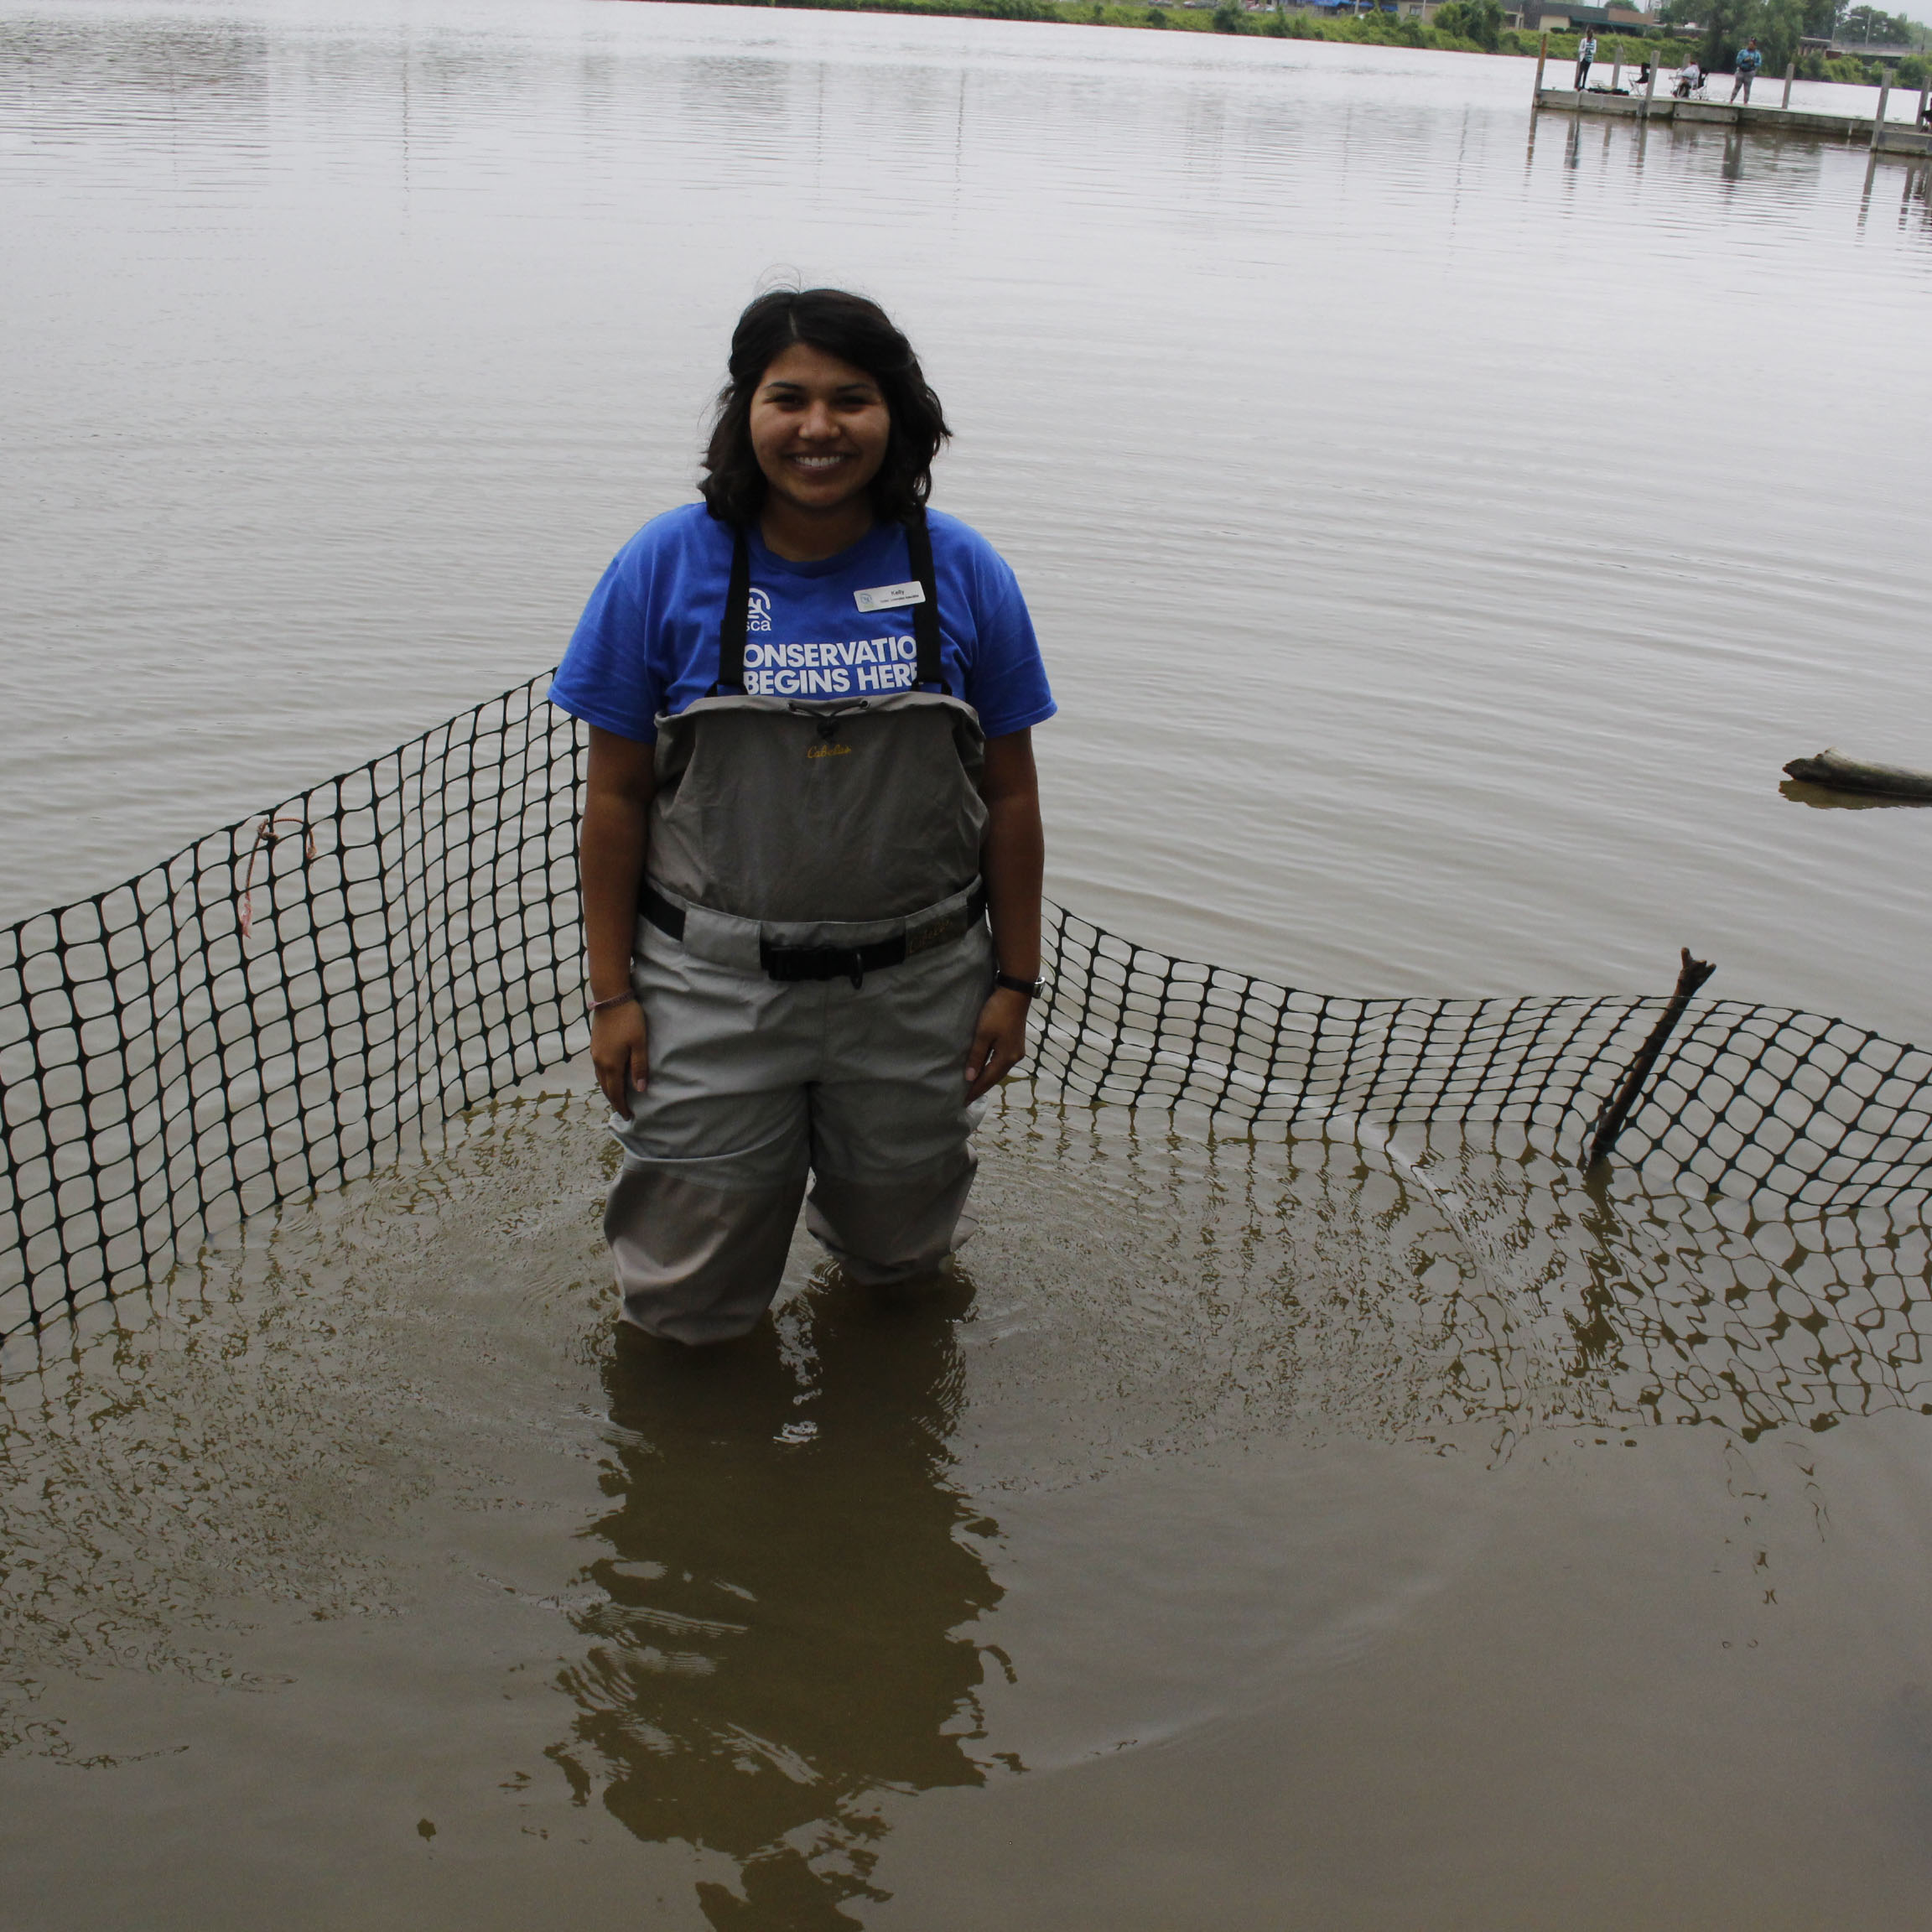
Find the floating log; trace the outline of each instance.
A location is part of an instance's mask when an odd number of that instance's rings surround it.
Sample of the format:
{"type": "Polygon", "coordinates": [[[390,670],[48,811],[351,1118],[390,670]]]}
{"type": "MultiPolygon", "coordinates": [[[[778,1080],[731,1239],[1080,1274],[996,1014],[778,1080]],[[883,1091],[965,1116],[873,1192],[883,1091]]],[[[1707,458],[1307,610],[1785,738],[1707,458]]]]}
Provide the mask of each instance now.
{"type": "Polygon", "coordinates": [[[1794,778],[1841,790],[1932,799],[1932,774],[1852,758],[1833,747],[1813,757],[1800,757],[1787,763],[1782,769],[1794,778]]]}

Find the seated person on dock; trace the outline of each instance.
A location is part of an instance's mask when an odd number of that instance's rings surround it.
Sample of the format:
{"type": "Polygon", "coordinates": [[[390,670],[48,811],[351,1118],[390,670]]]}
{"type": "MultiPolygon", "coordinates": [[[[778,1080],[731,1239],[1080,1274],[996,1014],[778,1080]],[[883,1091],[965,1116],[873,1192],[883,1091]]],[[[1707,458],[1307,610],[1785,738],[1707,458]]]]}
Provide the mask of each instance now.
{"type": "Polygon", "coordinates": [[[1694,59],[1688,62],[1680,74],[1673,91],[1677,98],[1687,98],[1701,90],[1704,78],[1699,63],[1694,59]]]}

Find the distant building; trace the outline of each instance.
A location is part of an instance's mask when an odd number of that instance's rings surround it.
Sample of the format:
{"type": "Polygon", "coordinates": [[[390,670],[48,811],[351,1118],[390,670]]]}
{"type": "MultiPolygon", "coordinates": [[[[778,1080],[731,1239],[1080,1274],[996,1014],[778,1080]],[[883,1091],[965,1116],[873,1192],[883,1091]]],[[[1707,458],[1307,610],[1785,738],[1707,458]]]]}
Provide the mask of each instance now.
{"type": "Polygon", "coordinates": [[[1849,56],[1889,63],[1926,50],[1923,48],[1898,44],[1863,43],[1807,35],[1799,39],[1800,55],[1815,54],[1830,57],[1849,56]]]}
{"type": "MultiPolygon", "coordinates": [[[[1566,0],[1551,0],[1547,5],[1534,0],[1504,0],[1504,24],[1514,29],[1566,32],[1589,26],[1598,33],[1642,34],[1655,29],[1656,23],[1653,16],[1628,6],[1568,4],[1566,0]]],[[[1416,18],[1426,23],[1433,20],[1443,0],[1280,0],[1286,10],[1316,12],[1330,16],[1381,12],[1416,18]]],[[[1214,0],[1178,0],[1182,6],[1214,4],[1214,0]]]]}
{"type": "Polygon", "coordinates": [[[1331,16],[1382,12],[1415,18],[1426,23],[1433,19],[1443,0],[1285,0],[1285,6],[1291,10],[1315,12],[1331,16]]]}
{"type": "Polygon", "coordinates": [[[1508,14],[1509,24],[1529,31],[1570,32],[1588,27],[1601,35],[1604,32],[1638,34],[1651,30],[1657,24],[1652,16],[1628,6],[1571,4],[1566,0],[1557,0],[1555,4],[1539,4],[1537,0],[1524,0],[1519,8],[1508,14]]]}
{"type": "Polygon", "coordinates": [[[1330,16],[1372,13],[1379,11],[1419,19],[1426,23],[1432,20],[1443,0],[1285,0],[1285,6],[1291,10],[1316,12],[1330,16]]]}

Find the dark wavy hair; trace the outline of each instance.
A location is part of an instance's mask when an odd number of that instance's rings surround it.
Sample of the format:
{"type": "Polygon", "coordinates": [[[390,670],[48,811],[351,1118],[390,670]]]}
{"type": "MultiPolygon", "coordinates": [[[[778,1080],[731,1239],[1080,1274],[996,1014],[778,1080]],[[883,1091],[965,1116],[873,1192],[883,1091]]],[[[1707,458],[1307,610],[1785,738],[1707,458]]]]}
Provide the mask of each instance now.
{"type": "Polygon", "coordinates": [[[899,521],[927,501],[932,461],[952,433],[909,341],[877,304],[862,297],[834,288],[770,291],[745,309],[734,331],[729,360],[729,380],[719,396],[718,414],[704,459],[704,478],[699,488],[713,517],[732,525],[749,524],[760,512],[768,485],[754,454],[748,419],[756,390],[771,362],[793,344],[804,343],[865,371],[882,391],[891,423],[886,454],[870,487],[875,515],[882,521],[899,521]]]}

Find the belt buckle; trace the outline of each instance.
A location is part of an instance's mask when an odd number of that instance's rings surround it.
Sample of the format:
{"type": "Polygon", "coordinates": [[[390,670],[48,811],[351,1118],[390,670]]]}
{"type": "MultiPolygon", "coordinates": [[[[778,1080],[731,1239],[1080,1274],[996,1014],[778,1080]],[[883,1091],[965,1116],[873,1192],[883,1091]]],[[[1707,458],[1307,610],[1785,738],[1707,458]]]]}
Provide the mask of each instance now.
{"type": "Polygon", "coordinates": [[[798,969],[798,963],[807,949],[775,946],[761,940],[760,948],[761,963],[768,978],[777,983],[793,983],[810,976],[798,969]]]}
{"type": "Polygon", "coordinates": [[[779,983],[789,984],[847,977],[855,990],[862,986],[865,969],[863,948],[776,947],[766,943],[761,945],[761,959],[768,978],[779,983]]]}

